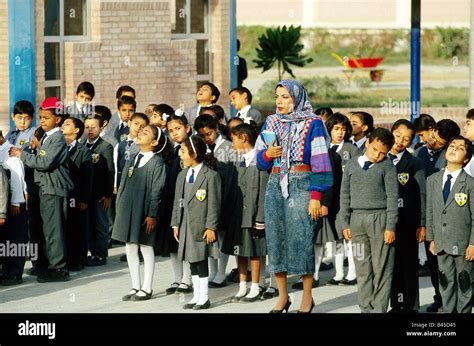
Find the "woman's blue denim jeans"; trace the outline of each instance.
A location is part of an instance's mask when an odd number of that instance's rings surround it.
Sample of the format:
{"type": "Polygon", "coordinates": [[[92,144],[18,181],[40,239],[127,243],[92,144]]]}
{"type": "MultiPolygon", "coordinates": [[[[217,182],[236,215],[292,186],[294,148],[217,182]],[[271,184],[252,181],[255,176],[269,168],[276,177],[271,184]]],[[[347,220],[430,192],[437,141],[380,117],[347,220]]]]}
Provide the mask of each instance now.
{"type": "Polygon", "coordinates": [[[313,274],[315,270],[314,242],[319,228],[317,221],[313,221],[308,213],[308,206],[310,198],[309,186],[311,172],[301,172],[299,173],[289,173],[289,198],[285,200],[282,195],[279,178],[279,174],[271,174],[269,179],[265,196],[265,219],[266,237],[269,260],[269,273],[278,273],[285,272],[298,275],[313,274]]]}

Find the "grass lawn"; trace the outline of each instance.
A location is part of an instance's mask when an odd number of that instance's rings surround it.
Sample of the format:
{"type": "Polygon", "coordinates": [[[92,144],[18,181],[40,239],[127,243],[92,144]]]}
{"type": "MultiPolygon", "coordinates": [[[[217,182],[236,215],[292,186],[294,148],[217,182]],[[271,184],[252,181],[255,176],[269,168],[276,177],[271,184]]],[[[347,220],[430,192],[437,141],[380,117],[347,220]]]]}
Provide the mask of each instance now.
{"type": "MultiPolygon", "coordinates": [[[[409,102],[410,97],[410,93],[408,89],[386,89],[366,88],[358,91],[350,92],[345,92],[331,99],[325,99],[319,100],[314,98],[311,100],[313,107],[328,106],[338,108],[361,107],[381,107],[385,104],[399,102],[409,102]]],[[[468,105],[468,88],[446,88],[442,89],[426,88],[421,89],[421,103],[422,107],[459,107],[468,105]]],[[[265,99],[258,100],[258,93],[254,104],[256,108],[268,113],[275,109],[274,100],[265,99]]]]}

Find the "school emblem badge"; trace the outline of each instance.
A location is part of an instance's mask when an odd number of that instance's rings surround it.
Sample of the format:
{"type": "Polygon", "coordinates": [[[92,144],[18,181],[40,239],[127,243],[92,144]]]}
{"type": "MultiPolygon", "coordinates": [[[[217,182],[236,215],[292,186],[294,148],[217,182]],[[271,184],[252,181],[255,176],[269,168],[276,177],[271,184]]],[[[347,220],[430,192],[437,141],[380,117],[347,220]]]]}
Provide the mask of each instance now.
{"type": "Polygon", "coordinates": [[[128,134],[122,134],[120,137],[120,141],[124,141],[128,139],[128,134]]]}
{"type": "Polygon", "coordinates": [[[398,173],[398,180],[401,185],[406,185],[409,180],[409,173],[398,173]]]}
{"type": "Polygon", "coordinates": [[[42,149],[41,149],[39,153],[40,156],[45,156],[46,155],[46,151],[42,149]]]}
{"type": "Polygon", "coordinates": [[[204,189],[200,189],[198,190],[197,190],[196,194],[196,198],[201,202],[205,200],[206,196],[206,190],[204,189]]]}
{"type": "Polygon", "coordinates": [[[25,139],[21,139],[23,140],[20,140],[19,144],[23,146],[25,143],[25,139]]]}
{"type": "Polygon", "coordinates": [[[455,196],[455,200],[457,204],[461,207],[465,205],[466,204],[468,199],[468,195],[463,193],[456,193],[455,196]]]}
{"type": "Polygon", "coordinates": [[[92,156],[92,161],[95,165],[99,160],[99,154],[95,153],[94,153],[90,156],[92,156]]]}
{"type": "Polygon", "coordinates": [[[134,167],[130,167],[128,171],[128,177],[132,177],[134,169],[134,167]]]}

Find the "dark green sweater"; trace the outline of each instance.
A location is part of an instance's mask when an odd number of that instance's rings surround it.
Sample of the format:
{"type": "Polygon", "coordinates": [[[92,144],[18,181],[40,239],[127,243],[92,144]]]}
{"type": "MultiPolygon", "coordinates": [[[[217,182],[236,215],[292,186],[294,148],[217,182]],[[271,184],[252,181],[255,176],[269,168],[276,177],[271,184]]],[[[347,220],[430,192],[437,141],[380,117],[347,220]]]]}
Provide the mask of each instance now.
{"type": "Polygon", "coordinates": [[[366,171],[362,169],[358,162],[358,156],[349,161],[344,170],[341,188],[340,205],[340,209],[339,214],[341,229],[350,228],[350,220],[351,210],[364,210],[368,211],[385,209],[387,214],[385,229],[395,231],[396,224],[398,219],[398,183],[396,169],[392,162],[388,159],[374,165],[366,171]]]}

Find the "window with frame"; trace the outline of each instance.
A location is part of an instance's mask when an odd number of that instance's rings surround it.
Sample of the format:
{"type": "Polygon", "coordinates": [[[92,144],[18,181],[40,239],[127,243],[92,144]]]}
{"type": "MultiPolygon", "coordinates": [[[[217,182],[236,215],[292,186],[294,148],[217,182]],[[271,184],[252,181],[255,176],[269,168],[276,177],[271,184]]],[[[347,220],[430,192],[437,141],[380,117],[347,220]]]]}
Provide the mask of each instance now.
{"type": "Polygon", "coordinates": [[[196,39],[197,76],[198,86],[204,82],[212,80],[211,38],[210,31],[210,0],[171,0],[171,26],[173,39],[196,39]]]}
{"type": "Polygon", "coordinates": [[[89,0],[44,0],[44,43],[45,65],[45,93],[46,97],[55,96],[60,99],[64,99],[64,43],[70,41],[76,41],[87,40],[89,37],[89,26],[88,13],[89,0]]]}

